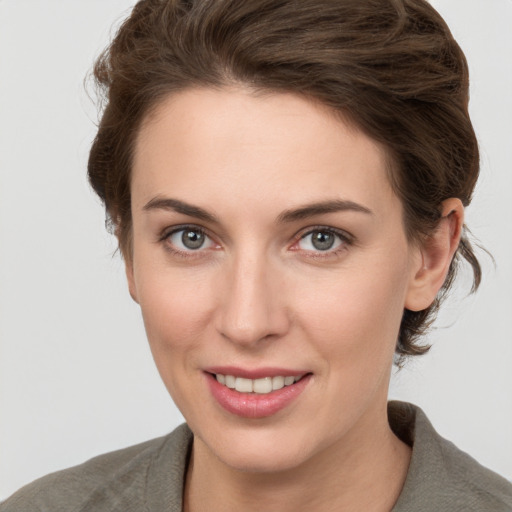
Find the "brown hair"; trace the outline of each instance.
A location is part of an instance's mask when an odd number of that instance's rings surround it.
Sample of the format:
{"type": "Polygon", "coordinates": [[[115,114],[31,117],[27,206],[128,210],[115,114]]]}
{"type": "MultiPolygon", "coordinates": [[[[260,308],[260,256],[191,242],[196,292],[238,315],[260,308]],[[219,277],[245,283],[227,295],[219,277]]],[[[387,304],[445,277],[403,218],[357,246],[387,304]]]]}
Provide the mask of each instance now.
{"type": "MultiPolygon", "coordinates": [[[[439,221],[441,201],[451,197],[460,198],[465,206],[469,205],[479,170],[478,146],[468,113],[468,69],[464,55],[440,15],[424,0],[143,0],[138,2],[110,45],[95,63],[94,77],[106,104],[90,153],[88,171],[91,184],[105,204],[108,219],[118,235],[121,250],[125,258],[131,258],[131,226],[130,171],[135,138],[142,121],[155,106],[171,93],[194,86],[219,87],[240,82],[257,90],[290,91],[319,100],[342,114],[368,135],[385,146],[391,158],[390,181],[404,208],[404,222],[409,240],[420,241],[431,233],[439,221]]],[[[436,300],[428,309],[416,313],[405,309],[396,350],[399,356],[423,354],[429,348],[416,342],[431,323],[442,299],[451,285],[461,258],[468,261],[474,272],[473,291],[479,286],[481,271],[465,229],[444,285],[436,300]]]]}

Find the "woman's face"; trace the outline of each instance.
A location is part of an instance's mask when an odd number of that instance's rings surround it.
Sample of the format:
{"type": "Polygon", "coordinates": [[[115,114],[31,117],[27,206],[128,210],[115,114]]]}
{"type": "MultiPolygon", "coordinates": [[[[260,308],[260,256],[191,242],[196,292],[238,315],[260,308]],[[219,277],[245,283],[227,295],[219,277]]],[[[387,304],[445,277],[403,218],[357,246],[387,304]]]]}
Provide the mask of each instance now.
{"type": "Polygon", "coordinates": [[[388,183],[385,155],[381,147],[359,131],[341,121],[326,108],[292,94],[258,94],[236,88],[220,90],[194,89],[169,97],[142,126],[136,147],[132,177],[133,259],[127,266],[130,291],[141,307],[152,352],[163,381],[196,436],[196,446],[235,469],[270,471],[295,467],[324,453],[348,450],[386,424],[387,387],[400,322],[421,258],[419,250],[408,244],[403,228],[401,204],[388,183]]]}

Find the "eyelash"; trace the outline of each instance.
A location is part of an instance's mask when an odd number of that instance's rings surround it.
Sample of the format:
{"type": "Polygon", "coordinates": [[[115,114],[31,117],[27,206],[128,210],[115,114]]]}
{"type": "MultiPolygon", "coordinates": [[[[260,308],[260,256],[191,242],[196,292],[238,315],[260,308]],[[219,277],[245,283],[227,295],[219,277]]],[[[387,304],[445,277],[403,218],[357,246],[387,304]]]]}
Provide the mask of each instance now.
{"type": "Polygon", "coordinates": [[[164,244],[165,249],[172,254],[181,258],[187,259],[200,257],[203,251],[199,250],[196,251],[192,250],[185,251],[175,248],[170,242],[171,236],[182,231],[190,231],[201,235],[211,240],[214,240],[202,227],[194,225],[182,225],[178,226],[174,226],[172,229],[164,231],[158,241],[164,244]]]}
{"type": "MultiPolygon", "coordinates": [[[[353,245],[354,239],[351,235],[344,231],[331,227],[319,225],[309,227],[294,236],[294,240],[291,247],[296,245],[307,237],[316,232],[331,234],[338,238],[341,242],[339,246],[333,250],[302,251],[306,257],[316,259],[323,259],[335,257],[346,250],[348,246],[353,245]]],[[[164,244],[165,249],[174,255],[184,259],[202,257],[203,250],[191,250],[185,251],[175,248],[169,241],[170,237],[175,234],[184,231],[191,231],[210,239],[215,244],[212,237],[207,232],[204,228],[194,225],[182,225],[176,226],[169,230],[164,231],[157,241],[164,244]]],[[[292,249],[290,250],[300,252],[300,249],[292,249]]]]}
{"type": "MultiPolygon", "coordinates": [[[[324,251],[319,250],[315,251],[304,251],[305,257],[316,259],[323,259],[335,257],[347,250],[348,247],[354,243],[354,238],[346,232],[332,227],[319,225],[309,227],[302,231],[296,238],[292,246],[292,247],[314,233],[321,233],[333,235],[339,239],[341,243],[336,249],[328,249],[324,251]]],[[[295,250],[300,251],[300,248],[295,250]]]]}

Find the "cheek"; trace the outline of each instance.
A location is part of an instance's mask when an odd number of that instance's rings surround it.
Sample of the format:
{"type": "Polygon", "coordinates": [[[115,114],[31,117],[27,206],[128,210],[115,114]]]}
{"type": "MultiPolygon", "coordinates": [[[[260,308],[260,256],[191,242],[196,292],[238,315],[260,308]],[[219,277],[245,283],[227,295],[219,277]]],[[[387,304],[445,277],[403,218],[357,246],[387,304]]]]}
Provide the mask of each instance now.
{"type": "Polygon", "coordinates": [[[358,360],[367,365],[372,360],[388,359],[393,354],[403,312],[407,282],[405,269],[390,266],[383,265],[372,270],[364,266],[359,269],[354,268],[314,284],[302,282],[302,290],[295,293],[299,298],[297,302],[297,316],[309,338],[315,341],[318,350],[324,353],[325,357],[336,355],[340,356],[337,360],[342,366],[351,366],[358,360]]]}
{"type": "Polygon", "coordinates": [[[186,349],[190,350],[199,345],[201,337],[204,333],[209,323],[214,299],[213,295],[214,289],[210,280],[206,276],[195,273],[165,269],[150,271],[146,270],[138,282],[139,303],[141,307],[147,334],[154,356],[167,352],[178,352],[186,349]]]}
{"type": "Polygon", "coordinates": [[[193,403],[194,386],[184,385],[184,381],[190,383],[190,376],[193,372],[198,356],[204,349],[204,339],[211,323],[212,285],[208,280],[186,275],[182,272],[171,272],[167,269],[155,272],[148,272],[146,266],[144,275],[140,277],[138,285],[139,301],[142,312],[146,332],[153,358],[159,373],[169,393],[178,407],[182,411],[188,410],[188,404],[193,403]]]}

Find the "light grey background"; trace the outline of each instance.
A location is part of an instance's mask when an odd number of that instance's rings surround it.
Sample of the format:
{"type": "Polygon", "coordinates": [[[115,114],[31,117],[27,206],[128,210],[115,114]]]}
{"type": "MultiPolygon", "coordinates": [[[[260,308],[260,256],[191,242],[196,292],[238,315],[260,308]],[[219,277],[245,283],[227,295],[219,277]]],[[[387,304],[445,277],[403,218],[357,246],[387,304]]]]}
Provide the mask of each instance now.
{"type": "MultiPolygon", "coordinates": [[[[92,62],[109,37],[112,22],[119,20],[134,2],[126,0],[0,0],[0,500],[22,485],[43,474],[81,462],[91,456],[164,434],[182,421],[159,379],[146,342],[139,311],[127,294],[121,259],[112,256],[115,245],[103,228],[103,210],[86,183],[85,166],[96,117],[94,105],[84,92],[83,79],[92,62]]],[[[482,462],[512,480],[512,120],[512,2],[508,0],[434,0],[434,4],[446,18],[467,55],[471,67],[472,91],[471,111],[482,150],[482,176],[473,206],[468,211],[469,226],[496,258],[497,269],[483,256],[485,276],[481,291],[475,297],[464,299],[465,283],[443,313],[438,328],[429,339],[436,344],[429,355],[412,363],[393,379],[390,396],[412,401],[424,408],[439,431],[482,462]]]]}

